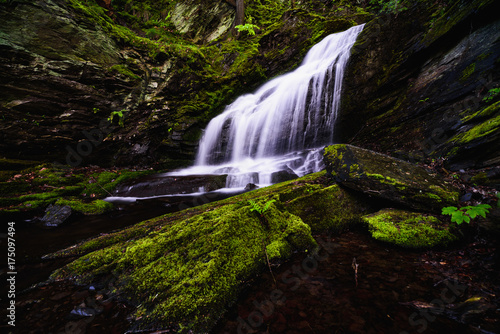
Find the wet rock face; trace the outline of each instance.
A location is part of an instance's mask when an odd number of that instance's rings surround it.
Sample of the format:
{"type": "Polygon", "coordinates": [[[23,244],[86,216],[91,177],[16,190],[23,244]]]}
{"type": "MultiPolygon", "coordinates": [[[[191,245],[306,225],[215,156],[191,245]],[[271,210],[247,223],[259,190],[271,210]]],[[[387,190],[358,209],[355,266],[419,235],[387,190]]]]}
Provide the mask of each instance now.
{"type": "Polygon", "coordinates": [[[442,207],[453,205],[458,202],[459,192],[438,176],[431,174],[424,169],[413,164],[371,151],[353,146],[340,144],[331,146],[326,148],[324,157],[327,171],[337,182],[351,189],[362,192],[368,195],[388,200],[393,203],[397,203],[406,207],[427,212],[431,211],[439,213],[442,207]]]}
{"type": "Polygon", "coordinates": [[[216,1],[212,2],[192,0],[179,2],[175,8],[172,15],[172,20],[178,31],[182,33],[187,33],[187,37],[191,38],[195,42],[210,42],[218,38],[228,32],[234,20],[235,8],[225,1],[216,1]]]}
{"type": "Polygon", "coordinates": [[[423,157],[447,157],[450,161],[448,168],[454,169],[491,167],[498,163],[498,131],[481,131],[481,135],[466,142],[460,139],[464,134],[478,126],[486,127],[490,130],[498,129],[498,111],[481,112],[498,100],[485,101],[489,91],[494,88],[500,77],[499,63],[500,51],[499,33],[500,21],[492,13],[499,11],[499,2],[479,1],[470,2],[458,1],[448,8],[443,8],[446,14],[430,22],[431,9],[417,6],[399,14],[370,22],[365,27],[352,51],[351,61],[345,77],[343,107],[337,123],[337,133],[340,140],[369,148],[376,148],[387,152],[401,150],[410,152],[414,160],[423,157]]]}

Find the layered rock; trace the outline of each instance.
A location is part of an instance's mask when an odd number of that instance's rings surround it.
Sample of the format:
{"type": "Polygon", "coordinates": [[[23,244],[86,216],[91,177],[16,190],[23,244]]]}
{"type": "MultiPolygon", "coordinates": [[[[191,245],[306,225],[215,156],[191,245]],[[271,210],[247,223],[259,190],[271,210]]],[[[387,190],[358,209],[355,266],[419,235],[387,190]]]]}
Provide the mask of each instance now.
{"type": "Polygon", "coordinates": [[[377,149],[416,161],[430,157],[446,157],[449,168],[456,170],[467,168],[484,168],[498,165],[499,137],[498,106],[494,104],[499,97],[488,98],[500,79],[499,63],[500,51],[499,34],[500,23],[496,14],[500,8],[498,2],[486,0],[456,1],[450,7],[430,6],[423,2],[397,14],[389,14],[367,23],[352,51],[351,61],[346,75],[343,108],[337,124],[337,133],[340,141],[348,141],[360,146],[377,149]]]}

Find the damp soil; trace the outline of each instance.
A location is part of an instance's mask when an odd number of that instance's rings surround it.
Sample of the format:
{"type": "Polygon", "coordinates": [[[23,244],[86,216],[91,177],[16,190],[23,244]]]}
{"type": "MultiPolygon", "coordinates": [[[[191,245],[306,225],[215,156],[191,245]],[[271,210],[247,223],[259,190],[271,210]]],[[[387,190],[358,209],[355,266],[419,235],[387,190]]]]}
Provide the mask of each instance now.
{"type": "MultiPolygon", "coordinates": [[[[497,333],[500,326],[500,289],[497,241],[486,234],[480,234],[468,241],[447,250],[419,251],[406,250],[375,241],[362,231],[350,231],[337,235],[320,234],[315,236],[321,247],[316,255],[298,253],[284,263],[271,265],[272,275],[268,267],[261,275],[247,282],[239,298],[218,323],[211,333],[410,333],[497,333]]],[[[16,327],[14,333],[126,333],[135,308],[105,288],[91,285],[79,286],[64,281],[38,285],[16,295],[16,327]]],[[[55,267],[62,263],[52,263],[55,267]]]]}

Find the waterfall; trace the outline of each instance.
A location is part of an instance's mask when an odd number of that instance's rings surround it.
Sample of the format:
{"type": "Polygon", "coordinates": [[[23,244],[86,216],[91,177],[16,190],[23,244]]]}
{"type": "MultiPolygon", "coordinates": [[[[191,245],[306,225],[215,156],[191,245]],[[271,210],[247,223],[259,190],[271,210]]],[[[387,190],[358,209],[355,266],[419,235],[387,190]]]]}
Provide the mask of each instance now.
{"type": "Polygon", "coordinates": [[[243,187],[250,182],[264,185],[271,184],[288,175],[299,176],[322,169],[320,148],[333,142],[333,128],[339,107],[344,71],[350,55],[350,50],[364,26],[359,25],[342,32],[330,35],[311,48],[302,63],[296,70],[273,79],[262,86],[255,93],[243,95],[227,106],[223,113],[211,120],[204,132],[194,166],[172,174],[228,174],[226,187],[243,187]]]}

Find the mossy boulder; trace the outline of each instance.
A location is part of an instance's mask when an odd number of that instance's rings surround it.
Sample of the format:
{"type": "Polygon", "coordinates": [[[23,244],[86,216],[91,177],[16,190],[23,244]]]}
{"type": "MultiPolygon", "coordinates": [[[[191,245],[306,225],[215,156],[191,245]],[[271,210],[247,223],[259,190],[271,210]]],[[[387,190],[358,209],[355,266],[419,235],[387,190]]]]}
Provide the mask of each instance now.
{"type": "Polygon", "coordinates": [[[416,210],[440,212],[442,207],[453,205],[457,203],[459,198],[459,191],[439,176],[431,173],[419,166],[382,154],[355,146],[343,144],[339,144],[326,147],[324,158],[328,174],[343,185],[354,190],[373,196],[388,200],[416,210]]]}
{"type": "Polygon", "coordinates": [[[370,232],[375,239],[408,248],[429,248],[437,246],[446,246],[458,239],[457,235],[452,232],[457,229],[446,225],[435,216],[401,210],[391,209],[384,209],[374,214],[364,216],[363,219],[368,226],[370,232]]]}
{"type": "MultiPolygon", "coordinates": [[[[361,217],[369,211],[370,207],[366,200],[361,199],[335,184],[325,188],[318,185],[311,185],[300,188],[301,195],[296,194],[293,199],[284,202],[285,208],[290,212],[301,217],[303,221],[309,225],[314,232],[326,230],[337,231],[341,231],[358,224],[361,222],[361,217]]],[[[291,195],[288,193],[280,194],[280,198],[285,199],[291,195]]]]}

